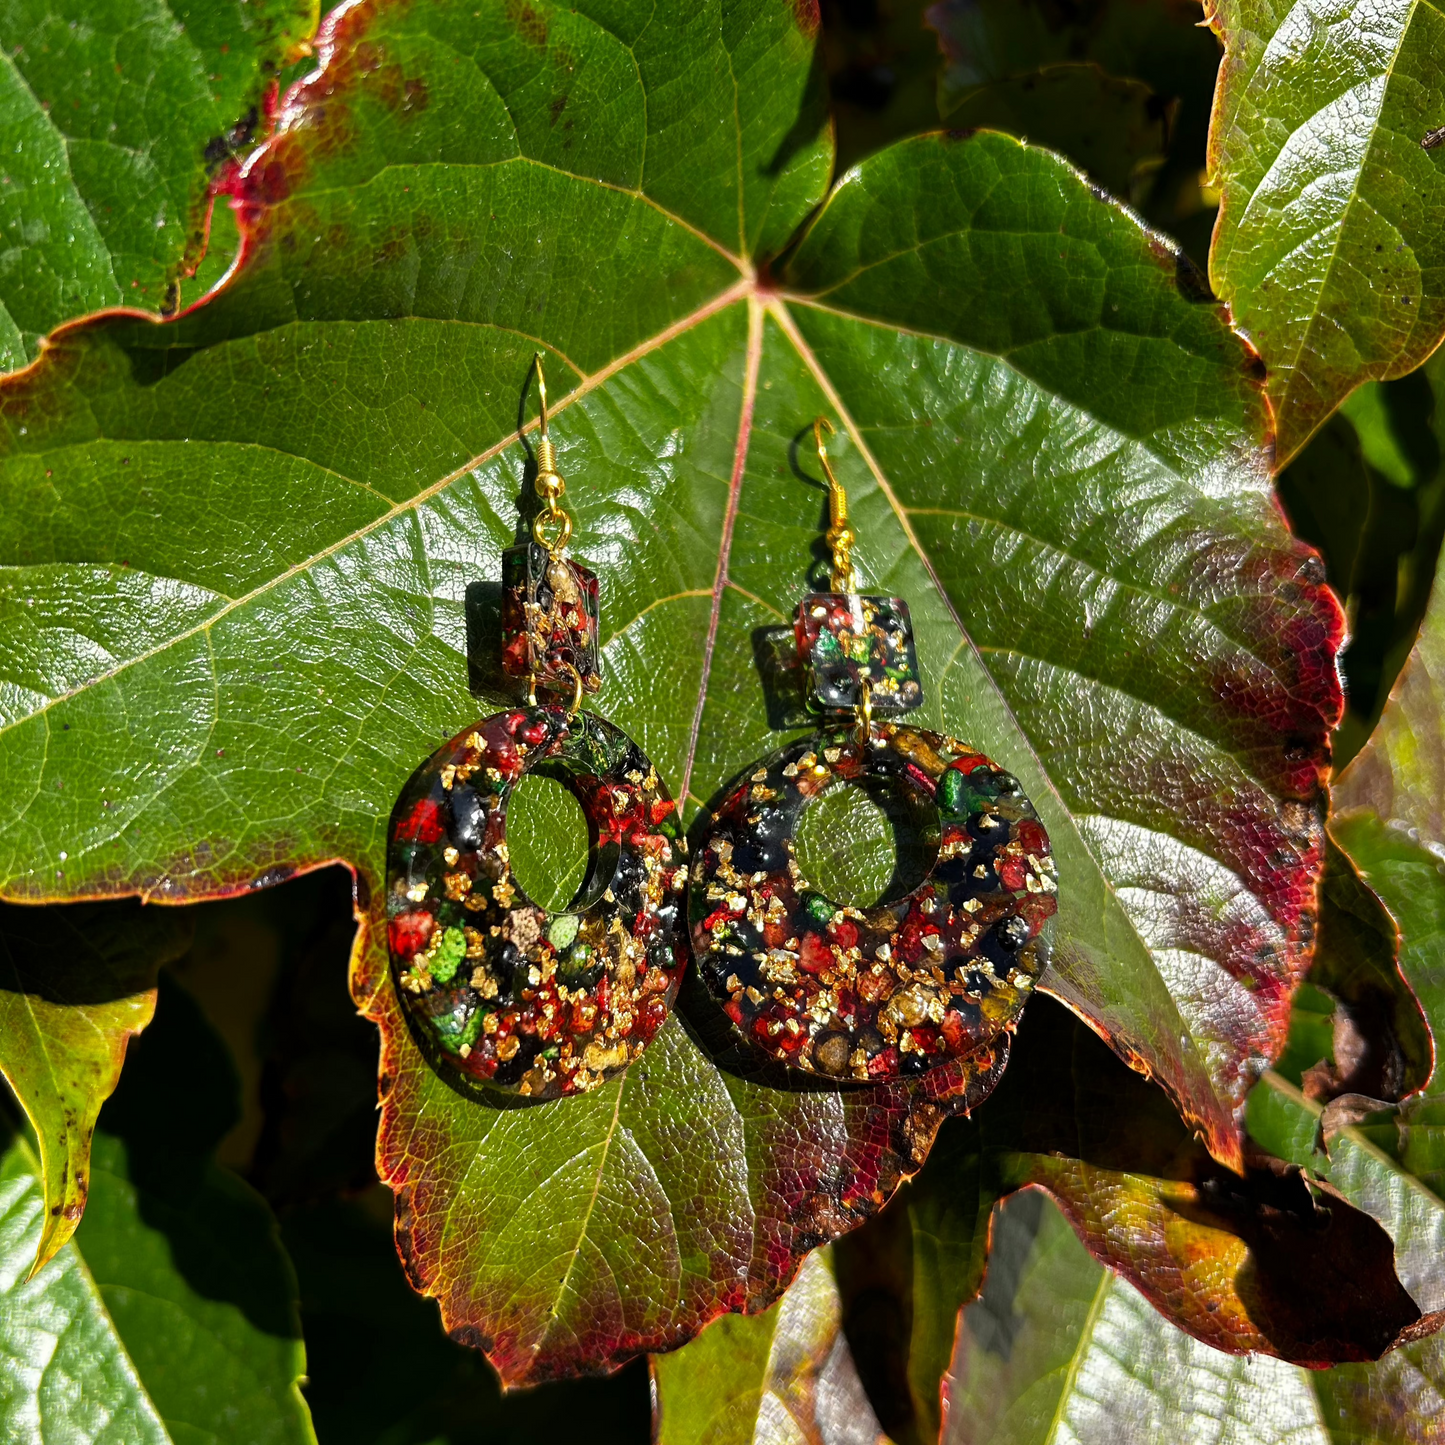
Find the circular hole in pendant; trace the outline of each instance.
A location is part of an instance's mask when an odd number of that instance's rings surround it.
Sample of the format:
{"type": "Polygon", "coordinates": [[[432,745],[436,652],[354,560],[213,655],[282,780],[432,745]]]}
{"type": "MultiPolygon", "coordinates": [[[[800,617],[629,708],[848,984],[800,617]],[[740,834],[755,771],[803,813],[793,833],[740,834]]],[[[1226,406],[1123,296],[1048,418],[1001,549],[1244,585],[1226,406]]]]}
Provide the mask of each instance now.
{"type": "Polygon", "coordinates": [[[591,856],[589,830],[583,807],[561,774],[544,766],[520,778],[507,800],[506,835],[513,879],[532,902],[551,913],[563,912],[572,905],[587,876],[591,856]]]}
{"type": "Polygon", "coordinates": [[[871,777],[833,786],[806,807],[798,821],[794,839],[795,855],[800,870],[812,886],[842,907],[869,908],[906,896],[924,880],[937,859],[940,831],[936,810],[891,779],[871,777]]]}

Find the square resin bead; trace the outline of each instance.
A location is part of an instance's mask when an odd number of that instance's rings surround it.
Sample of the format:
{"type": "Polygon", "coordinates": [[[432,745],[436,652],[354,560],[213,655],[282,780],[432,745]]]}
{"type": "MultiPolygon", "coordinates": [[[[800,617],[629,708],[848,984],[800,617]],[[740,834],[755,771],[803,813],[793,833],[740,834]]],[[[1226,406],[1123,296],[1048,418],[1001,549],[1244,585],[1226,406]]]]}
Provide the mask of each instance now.
{"type": "Polygon", "coordinates": [[[815,593],[802,598],[794,625],[799,653],[807,676],[809,706],[819,710],[848,710],[862,703],[862,682],[869,683],[872,709],[879,714],[898,714],[918,707],[923,699],[908,606],[902,599],[846,593],[815,593]]]}
{"type": "Polygon", "coordinates": [[[537,683],[570,690],[574,683],[567,666],[577,669],[586,692],[596,692],[600,686],[598,633],[599,621],[599,590],[596,575],[569,559],[553,559],[545,546],[531,542],[505,549],[502,555],[502,662],[504,673],[520,677],[535,676],[537,683]]]}

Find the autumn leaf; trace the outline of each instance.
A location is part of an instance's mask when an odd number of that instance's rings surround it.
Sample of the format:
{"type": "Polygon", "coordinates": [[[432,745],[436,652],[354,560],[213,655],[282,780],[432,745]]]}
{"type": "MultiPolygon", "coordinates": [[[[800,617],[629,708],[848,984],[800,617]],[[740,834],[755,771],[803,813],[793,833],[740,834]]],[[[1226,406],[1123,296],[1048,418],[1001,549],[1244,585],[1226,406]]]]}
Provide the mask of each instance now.
{"type": "Polygon", "coordinates": [[[79,315],[117,305],[173,313],[181,303],[183,283],[200,261],[209,237],[211,189],[266,130],[267,93],[282,66],[302,53],[317,23],[316,0],[210,0],[204,5],[171,7],[156,0],[123,0],[100,7],[80,0],[6,0],[0,7],[0,107],[8,142],[0,169],[0,233],[5,241],[0,273],[0,372],[33,361],[46,333],[79,315]]]}
{"type": "MultiPolygon", "coordinates": [[[[594,705],[639,741],[694,822],[728,779],[778,743],[759,654],[789,617],[819,555],[823,496],[795,446],[817,414],[834,420],[865,584],[909,598],[928,697],[918,721],[969,739],[1019,776],[1048,826],[1063,881],[1051,989],[1161,1085],[1225,1163],[1242,1163],[1239,1112],[1249,1086],[1285,1044],[1289,998],[1308,962],[1342,619],[1313,555],[1285,532],[1268,489],[1269,426],[1255,363],[1186,261],[1054,156],[997,134],[918,137],[873,156],[829,189],[830,138],[808,13],[765,0],[736,11],[362,2],[327,23],[317,75],[296,89],[235,187],[244,259],[215,297],[167,325],[113,316],[69,327],[1,395],[0,889],[13,900],[140,894],[173,902],[227,893],[339,858],[356,869],[361,912],[377,908],[387,816],[406,776],[446,737],[507,700],[483,594],[516,530],[530,453],[516,432],[533,352],[544,350],[577,554],[603,576],[605,684],[594,705]]],[[[397,1192],[399,1241],[416,1285],[441,1299],[449,1329],[487,1348],[509,1382],[592,1368],[683,1342],[718,1312],[770,1304],[808,1251],[867,1218],[920,1163],[944,1114],[982,1099],[1004,1065],[1004,1049],[924,1088],[802,1092],[729,1053],[696,989],[623,1081],[553,1107],[499,1110],[455,1091],[416,1050],[374,937],[358,949],[352,989],[384,1035],[380,1168],[397,1192]]]]}

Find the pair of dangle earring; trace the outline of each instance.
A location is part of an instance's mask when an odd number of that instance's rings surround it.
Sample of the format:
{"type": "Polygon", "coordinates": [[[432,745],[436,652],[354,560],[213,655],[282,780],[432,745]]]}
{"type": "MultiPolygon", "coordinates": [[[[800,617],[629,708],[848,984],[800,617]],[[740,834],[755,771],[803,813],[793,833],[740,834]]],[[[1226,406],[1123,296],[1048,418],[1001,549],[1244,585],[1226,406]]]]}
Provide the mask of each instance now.
{"type": "Polygon", "coordinates": [[[525,703],[483,718],[443,745],[410,777],[397,802],[388,835],[388,943],[395,980],[417,1038],[430,1057],[492,1087],[540,1100],[588,1091],[616,1075],[646,1047],[667,1016],[686,961],[680,915],[686,879],[685,851],[672,798],[638,745],[612,723],[581,708],[584,696],[600,688],[598,578],[566,554],[573,523],[559,502],[565,490],[549,433],[542,355],[535,360],[541,410],[534,485],[545,506],[534,521],[532,539],[503,550],[502,671],[525,682],[525,703]],[[529,899],[513,876],[506,835],[507,805],[520,779],[539,769],[560,778],[576,797],[588,822],[589,871],[575,899],[562,911],[548,911],[529,899]]]}
{"type": "Polygon", "coordinates": [[[826,715],[818,731],[784,746],[749,768],[712,815],[697,846],[687,902],[693,951],[704,979],[745,1041],[791,1067],[841,1080],[876,1081],[916,1075],[974,1053],[1017,1024],[1030,991],[1046,965],[1057,890],[1048,836],[1017,779],[977,750],[957,740],[895,721],[924,702],[909,611],[902,599],[857,592],[846,493],[834,474],[824,440],[832,424],[819,417],[813,435],[830,496],[831,591],[806,594],[798,606],[794,631],[811,709],[826,715]],[[794,840],[803,811],[837,786],[872,782],[896,793],[932,856],[925,878],[903,896],[863,908],[840,905],[811,884],[798,865],[794,840]]]}

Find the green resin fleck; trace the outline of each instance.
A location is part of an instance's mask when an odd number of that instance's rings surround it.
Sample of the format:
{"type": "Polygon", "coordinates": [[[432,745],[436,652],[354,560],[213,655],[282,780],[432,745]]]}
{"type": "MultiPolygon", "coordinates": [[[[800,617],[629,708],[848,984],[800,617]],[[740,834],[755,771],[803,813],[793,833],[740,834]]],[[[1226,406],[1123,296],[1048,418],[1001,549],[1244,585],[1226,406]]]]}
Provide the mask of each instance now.
{"type": "Polygon", "coordinates": [[[959,814],[966,809],[968,797],[968,789],[962,774],[957,769],[949,768],[941,777],[938,784],[937,803],[942,811],[952,814],[959,814]]]}
{"type": "Polygon", "coordinates": [[[466,941],[463,929],[452,927],[445,930],[440,944],[430,963],[430,972],[438,983],[449,984],[457,972],[466,951],[466,941]]]}
{"type": "Polygon", "coordinates": [[[451,1051],[458,1052],[464,1046],[469,1047],[474,1044],[481,1030],[488,1009],[476,1008],[467,1013],[468,1004],[462,1003],[450,1012],[435,1016],[433,1021],[441,1043],[451,1051]]]}
{"type": "Polygon", "coordinates": [[[548,940],[559,953],[571,946],[577,935],[579,927],[579,920],[576,914],[560,914],[554,919],[548,932],[548,940]]]}
{"type": "Polygon", "coordinates": [[[821,894],[811,893],[806,895],[805,906],[807,912],[811,919],[820,926],[826,926],[832,919],[834,911],[834,905],[821,894]]]}

